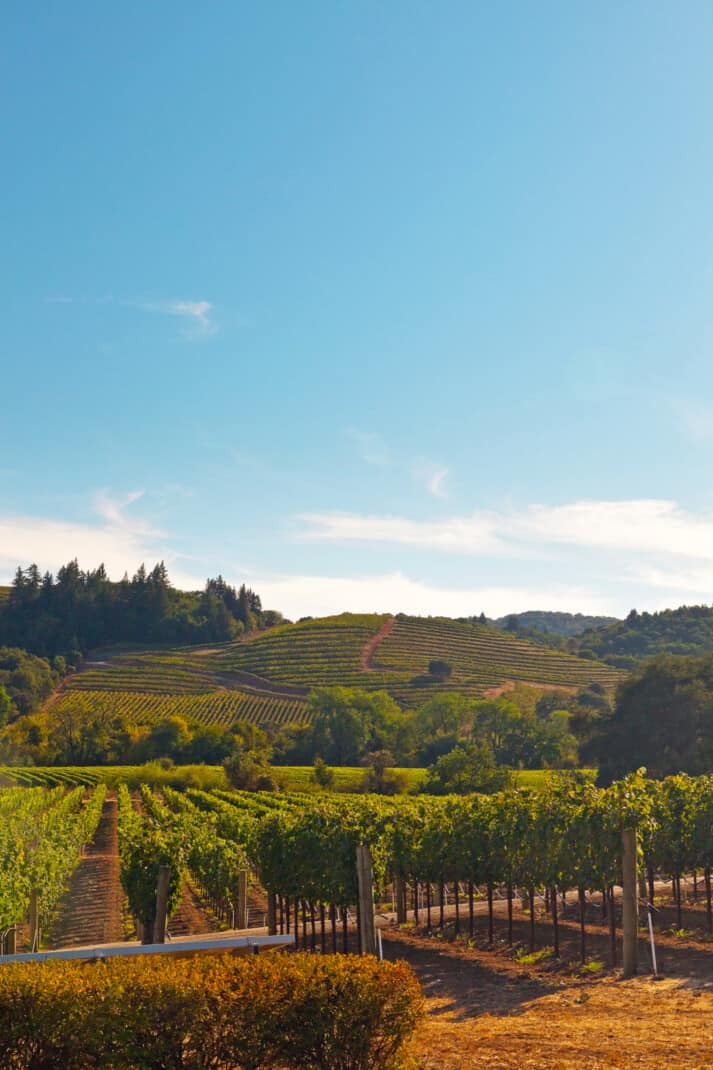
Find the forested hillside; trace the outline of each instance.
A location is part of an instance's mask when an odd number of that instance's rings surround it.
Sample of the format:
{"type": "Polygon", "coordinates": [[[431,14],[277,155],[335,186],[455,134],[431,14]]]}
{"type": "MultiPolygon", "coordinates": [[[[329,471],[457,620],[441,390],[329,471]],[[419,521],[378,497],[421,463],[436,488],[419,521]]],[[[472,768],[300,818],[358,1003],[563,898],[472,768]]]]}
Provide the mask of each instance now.
{"type": "Polygon", "coordinates": [[[494,622],[497,626],[516,633],[533,631],[566,638],[576,637],[587,631],[604,627],[617,623],[617,617],[597,616],[548,611],[527,611],[525,612],[512,614],[499,618],[494,622]]]}
{"type": "Polygon", "coordinates": [[[697,656],[713,651],[713,606],[699,605],[666,610],[654,613],[632,611],[625,619],[602,629],[588,630],[569,644],[569,649],[583,657],[591,657],[625,670],[634,668],[641,660],[663,654],[697,656]]]}
{"type": "Polygon", "coordinates": [[[6,597],[0,598],[0,643],[22,648],[47,658],[62,656],[67,663],[77,665],[88,650],[104,643],[192,643],[226,641],[282,620],[280,613],[264,611],[259,596],[244,585],[237,591],[220,577],[207,580],[203,592],[184,592],[172,587],[164,562],[159,563],[149,572],[142,564],[130,580],[127,574],[120,582],[111,582],[102,564],[94,570],[82,571],[75,559],[59,569],[56,578],[49,573],[42,575],[36,565],[17,569],[11,588],[3,588],[6,597]]]}

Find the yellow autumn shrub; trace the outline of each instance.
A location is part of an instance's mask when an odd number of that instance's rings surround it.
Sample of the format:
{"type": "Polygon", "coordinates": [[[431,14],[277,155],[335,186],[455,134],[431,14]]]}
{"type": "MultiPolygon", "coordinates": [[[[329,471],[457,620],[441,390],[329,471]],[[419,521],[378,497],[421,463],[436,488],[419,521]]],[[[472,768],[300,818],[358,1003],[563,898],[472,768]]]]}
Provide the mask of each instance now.
{"type": "Polygon", "coordinates": [[[0,966],[0,1067],[4,1070],[249,1070],[383,1070],[399,1065],[399,1056],[423,1009],[419,986],[409,967],[402,963],[387,964],[365,957],[276,953],[248,958],[221,956],[187,959],[141,957],[92,963],[54,962],[0,966]]]}

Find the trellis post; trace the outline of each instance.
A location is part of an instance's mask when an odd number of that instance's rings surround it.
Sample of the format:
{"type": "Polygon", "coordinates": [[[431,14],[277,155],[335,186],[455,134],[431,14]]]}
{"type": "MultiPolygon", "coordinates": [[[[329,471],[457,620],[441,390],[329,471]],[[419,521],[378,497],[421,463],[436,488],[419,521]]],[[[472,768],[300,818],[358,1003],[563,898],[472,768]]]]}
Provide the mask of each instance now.
{"type": "Polygon", "coordinates": [[[627,978],[635,976],[638,971],[638,918],[637,885],[637,834],[635,828],[623,829],[622,838],[623,907],[623,976],[627,978]]]}
{"type": "Polygon", "coordinates": [[[29,931],[30,951],[35,952],[39,951],[40,935],[39,908],[39,894],[37,889],[32,889],[30,894],[29,917],[29,931]]]}
{"type": "Polygon", "coordinates": [[[239,930],[248,929],[247,906],[248,874],[246,869],[238,871],[237,888],[237,907],[235,928],[239,930]]]}
{"type": "Polygon", "coordinates": [[[154,943],[161,944],[165,943],[169,887],[171,871],[170,865],[159,865],[156,893],[156,907],[153,937],[154,943]]]}
{"type": "Polygon", "coordinates": [[[371,853],[367,845],[358,845],[356,851],[357,875],[358,883],[360,944],[362,954],[376,955],[377,950],[374,908],[374,879],[371,853]]]}

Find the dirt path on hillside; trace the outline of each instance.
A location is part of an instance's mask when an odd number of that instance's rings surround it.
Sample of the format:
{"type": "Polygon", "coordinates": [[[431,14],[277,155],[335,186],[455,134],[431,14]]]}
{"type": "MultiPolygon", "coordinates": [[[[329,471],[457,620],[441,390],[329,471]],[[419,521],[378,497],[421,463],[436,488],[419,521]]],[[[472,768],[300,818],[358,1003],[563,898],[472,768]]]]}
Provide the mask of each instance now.
{"type": "Polygon", "coordinates": [[[306,698],[310,692],[308,688],[276,682],[249,672],[238,670],[221,670],[214,673],[216,680],[226,690],[238,690],[272,698],[306,698]]]}
{"type": "MultiPolygon", "coordinates": [[[[583,975],[568,960],[576,945],[577,925],[565,938],[562,962],[549,961],[532,966],[518,963],[501,941],[492,950],[476,938],[473,946],[462,939],[455,941],[395,930],[383,931],[385,958],[407,960],[421,981],[426,999],[427,1018],[415,1037],[414,1053],[418,1070],[606,1070],[613,1068],[645,1070],[710,1070],[713,1038],[713,951],[708,946],[668,948],[667,979],[656,982],[645,975],[624,983],[617,972],[604,968],[599,975],[583,975]]],[[[598,958],[607,940],[607,932],[593,925],[587,932],[598,958]]],[[[547,946],[547,925],[537,926],[538,947],[547,946]]],[[[516,923],[516,938],[524,937],[526,923],[516,923]]]]}
{"type": "Polygon", "coordinates": [[[117,817],[117,801],[113,798],[107,798],[94,839],[73,874],[68,891],[61,901],[57,920],[49,935],[48,944],[50,948],[90,945],[122,940],[122,912],[123,894],[120,886],[117,817]]]}
{"type": "Polygon", "coordinates": [[[396,617],[390,617],[385,621],[376,634],[369,639],[362,649],[360,660],[360,667],[363,672],[372,672],[383,671],[373,663],[373,657],[378,646],[392,631],[396,623],[396,617]]]}
{"type": "Polygon", "coordinates": [[[549,684],[528,680],[521,680],[515,681],[510,679],[505,681],[500,685],[489,688],[483,692],[483,697],[488,698],[497,698],[512,691],[519,685],[532,688],[544,692],[562,692],[568,694],[575,694],[579,688],[567,685],[549,684]]]}

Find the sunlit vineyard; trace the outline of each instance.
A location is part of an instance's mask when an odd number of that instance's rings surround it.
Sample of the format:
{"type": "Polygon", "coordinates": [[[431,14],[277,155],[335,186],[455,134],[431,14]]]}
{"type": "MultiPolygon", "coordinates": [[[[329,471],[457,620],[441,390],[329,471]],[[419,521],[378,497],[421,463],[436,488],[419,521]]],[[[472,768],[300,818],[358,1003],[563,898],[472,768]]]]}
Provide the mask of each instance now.
{"type": "MultiPolygon", "coordinates": [[[[165,790],[161,803],[148,788],[142,789],[143,826],[123,788],[125,819],[131,829],[126,866],[135,866],[132,851],[147,859],[140,837],[156,843],[161,858],[173,856],[203,881],[212,881],[204,860],[228,849],[240,851],[272,901],[273,925],[283,925],[301,914],[305,941],[308,919],[314,935],[315,918],[330,919],[335,943],[337,924],[357,901],[356,846],[366,843],[371,849],[377,888],[384,894],[395,881],[409,886],[416,903],[420,887],[425,888],[428,926],[437,901],[443,924],[443,889],[446,884],[468,909],[472,930],[474,895],[486,892],[492,928],[492,906],[495,890],[511,904],[515,894],[528,893],[533,938],[535,893],[549,892],[555,945],[558,937],[557,897],[575,889],[583,913],[586,893],[602,893],[614,910],[614,887],[621,884],[621,829],[637,827],[652,903],[655,873],[672,877],[679,915],[681,908],[681,876],[697,870],[705,876],[709,928],[713,923],[710,892],[712,853],[713,778],[676,776],[657,783],[634,774],[601,790],[585,778],[553,778],[536,791],[504,791],[492,796],[398,799],[369,796],[318,797],[298,792],[283,794],[188,790],[184,795],[165,790]]],[[[232,886],[226,874],[214,894],[226,897],[232,886]]]]}
{"type": "Polygon", "coordinates": [[[161,694],[119,691],[84,691],[74,689],[61,693],[54,704],[54,710],[61,713],[73,710],[89,714],[102,712],[112,716],[119,716],[135,723],[150,724],[168,716],[176,716],[210,725],[228,726],[239,720],[257,724],[281,725],[305,720],[305,703],[297,699],[263,696],[237,691],[214,691],[203,694],[161,694]]]}
{"type": "MultiPolygon", "coordinates": [[[[107,790],[103,785],[93,789],[87,799],[82,786],[66,792],[62,785],[55,788],[9,789],[0,792],[0,929],[4,932],[22,924],[30,913],[33,900],[35,925],[41,928],[48,924],[73,871],[79,861],[83,844],[95,834],[107,790]]],[[[30,942],[36,942],[39,937],[37,932],[30,934],[30,942]]]]}
{"type": "Polygon", "coordinates": [[[453,672],[445,687],[476,696],[500,687],[507,681],[577,689],[595,681],[611,689],[622,675],[607,666],[548,649],[480,624],[467,624],[446,619],[398,618],[393,629],[378,646],[374,660],[376,668],[390,681],[398,674],[408,674],[407,682],[389,683],[389,690],[403,705],[417,701],[426,684],[429,660],[439,657],[453,666],[453,672]]]}
{"type": "Polygon", "coordinates": [[[479,697],[516,683],[575,689],[596,681],[611,691],[622,675],[610,667],[539,646],[489,627],[443,619],[399,617],[394,620],[379,614],[344,615],[283,625],[241,641],[204,648],[191,647],[145,650],[108,649],[92,653],[81,671],[68,677],[55,706],[60,712],[76,701],[85,711],[110,711],[147,724],[170,714],[209,724],[228,725],[237,720],[277,725],[305,720],[305,704],[311,688],[339,685],[389,691],[403,707],[416,707],[437,691],[452,690],[479,697]],[[447,660],[453,671],[448,679],[436,679],[427,672],[431,659],[447,660]],[[373,650],[367,645],[378,636],[373,650]]]}

